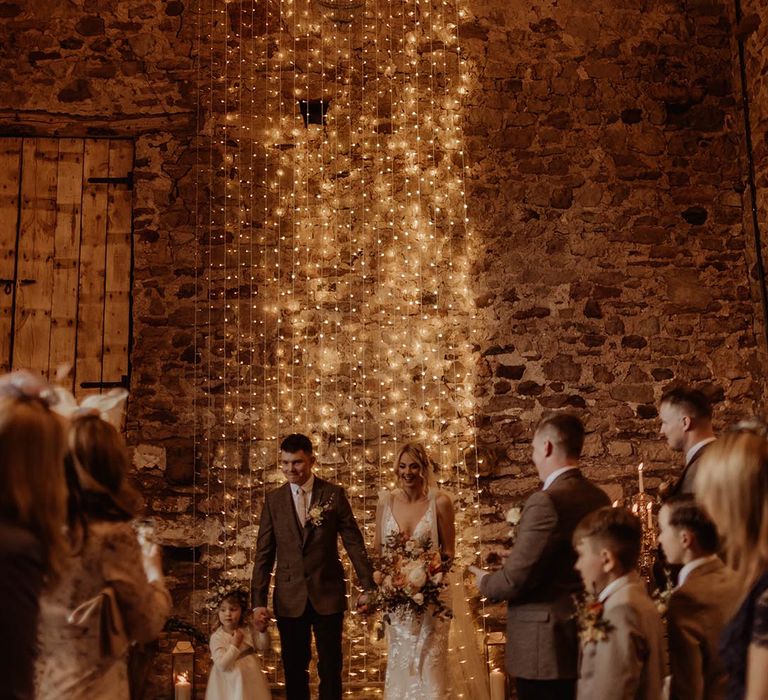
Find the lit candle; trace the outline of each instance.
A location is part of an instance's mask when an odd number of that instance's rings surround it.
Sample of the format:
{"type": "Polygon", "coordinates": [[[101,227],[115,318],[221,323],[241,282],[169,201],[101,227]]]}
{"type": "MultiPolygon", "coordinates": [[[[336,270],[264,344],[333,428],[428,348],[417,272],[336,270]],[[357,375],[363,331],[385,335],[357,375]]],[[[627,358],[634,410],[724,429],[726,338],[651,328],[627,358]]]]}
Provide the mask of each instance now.
{"type": "Polygon", "coordinates": [[[175,692],[174,700],[191,700],[192,696],[192,687],[190,682],[185,674],[179,674],[176,679],[174,688],[175,692]]]}
{"type": "Polygon", "coordinates": [[[639,492],[644,494],[644,484],[643,475],[644,463],[641,462],[638,467],[639,488],[639,492]]]}
{"type": "Polygon", "coordinates": [[[613,509],[614,508],[617,508],[619,506],[619,502],[618,500],[614,500],[612,504],[613,509]]]}
{"type": "Polygon", "coordinates": [[[653,505],[650,501],[646,506],[647,514],[647,525],[649,529],[653,529],[653,505]]]}
{"type": "Polygon", "coordinates": [[[490,674],[490,700],[505,700],[506,694],[506,677],[505,672],[499,669],[493,669],[490,674]]]}

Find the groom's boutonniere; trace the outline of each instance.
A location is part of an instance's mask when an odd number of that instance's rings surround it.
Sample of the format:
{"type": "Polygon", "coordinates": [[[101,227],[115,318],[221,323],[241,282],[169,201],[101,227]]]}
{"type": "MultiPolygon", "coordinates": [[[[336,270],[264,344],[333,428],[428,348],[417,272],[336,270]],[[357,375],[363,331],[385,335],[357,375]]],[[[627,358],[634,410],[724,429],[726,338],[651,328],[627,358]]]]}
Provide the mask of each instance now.
{"type": "Polygon", "coordinates": [[[604,618],[604,604],[595,596],[587,595],[583,597],[575,597],[576,611],[574,616],[576,620],[580,639],[583,644],[602,641],[607,639],[609,633],[614,629],[610,621],[604,618]]]}
{"type": "Polygon", "coordinates": [[[322,503],[317,503],[310,508],[307,514],[307,522],[313,526],[318,527],[322,525],[324,518],[326,512],[332,508],[332,500],[330,499],[322,503]]]}

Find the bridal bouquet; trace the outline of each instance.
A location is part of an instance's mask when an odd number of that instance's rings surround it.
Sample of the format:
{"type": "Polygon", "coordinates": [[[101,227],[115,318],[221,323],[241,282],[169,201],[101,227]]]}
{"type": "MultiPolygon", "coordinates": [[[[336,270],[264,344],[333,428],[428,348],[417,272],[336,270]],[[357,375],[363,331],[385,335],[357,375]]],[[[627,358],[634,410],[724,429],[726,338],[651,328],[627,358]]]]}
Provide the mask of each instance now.
{"type": "Polygon", "coordinates": [[[410,612],[416,615],[421,615],[431,606],[434,615],[446,618],[451,616],[451,612],[441,598],[441,593],[448,585],[445,576],[446,571],[439,550],[432,547],[431,538],[410,539],[399,533],[392,533],[387,538],[383,553],[377,562],[373,577],[378,587],[374,600],[384,612],[383,621],[390,622],[389,614],[395,612],[410,612]]]}

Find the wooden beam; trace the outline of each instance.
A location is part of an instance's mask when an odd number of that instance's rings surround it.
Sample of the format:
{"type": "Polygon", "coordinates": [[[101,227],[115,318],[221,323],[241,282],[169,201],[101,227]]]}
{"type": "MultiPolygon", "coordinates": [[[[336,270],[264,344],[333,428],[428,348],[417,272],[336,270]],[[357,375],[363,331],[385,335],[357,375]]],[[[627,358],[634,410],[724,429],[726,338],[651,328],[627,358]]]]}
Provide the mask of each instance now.
{"type": "Polygon", "coordinates": [[[75,360],[78,299],[78,282],[81,224],[81,208],[83,177],[83,141],[79,139],[62,139],[59,143],[59,155],[58,162],[56,224],[54,237],[53,284],[49,374],[53,378],[58,367],[67,364],[72,366],[75,360]]]}
{"type": "Polygon", "coordinates": [[[25,111],[0,109],[0,136],[51,136],[85,138],[90,137],[133,137],[145,133],[164,131],[190,135],[195,133],[195,113],[191,111],[155,114],[78,115],[29,110],[25,111]]]}
{"type": "Polygon", "coordinates": [[[76,363],[75,368],[75,396],[81,396],[85,393],[80,386],[83,382],[102,382],[102,367],[104,319],[105,264],[107,223],[108,184],[87,183],[89,177],[107,177],[109,170],[109,140],[89,140],[85,142],[84,156],[82,216],[80,257],[76,363]]]}
{"type": "Polygon", "coordinates": [[[16,252],[19,200],[19,184],[21,161],[22,140],[18,138],[0,138],[0,371],[4,372],[10,370],[10,358],[15,277],[16,252]]]}
{"type": "MultiPolygon", "coordinates": [[[[127,184],[109,184],[108,189],[108,211],[106,249],[103,371],[102,382],[120,382],[128,373],[130,314],[130,287],[132,262],[131,243],[132,217],[132,193],[127,184]]],[[[133,167],[133,141],[116,140],[110,142],[109,165],[109,177],[113,179],[126,179],[133,167]]]]}
{"type": "Polygon", "coordinates": [[[54,254],[54,234],[56,222],[56,212],[58,153],[58,139],[30,139],[24,141],[21,198],[21,225],[18,239],[14,346],[13,351],[13,369],[28,369],[48,377],[53,279],[51,272],[54,254]]]}

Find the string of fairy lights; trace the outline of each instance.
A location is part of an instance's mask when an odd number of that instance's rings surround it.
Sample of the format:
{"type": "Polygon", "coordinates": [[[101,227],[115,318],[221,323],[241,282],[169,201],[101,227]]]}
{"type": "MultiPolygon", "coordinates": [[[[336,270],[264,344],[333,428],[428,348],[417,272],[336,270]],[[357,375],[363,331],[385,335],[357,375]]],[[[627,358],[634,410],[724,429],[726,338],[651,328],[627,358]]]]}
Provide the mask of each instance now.
{"type": "MultiPolygon", "coordinates": [[[[472,338],[474,316],[468,284],[472,244],[465,194],[462,104],[471,79],[460,50],[461,0],[201,0],[197,34],[200,123],[196,185],[198,193],[198,304],[195,315],[196,382],[200,395],[195,414],[196,504],[209,532],[215,531],[193,582],[200,596],[222,574],[248,579],[263,494],[283,481],[276,462],[279,439],[290,431],[310,434],[318,452],[318,474],[345,485],[367,542],[372,543],[378,490],[395,487],[393,461],[398,445],[411,439],[423,442],[439,467],[438,483],[456,496],[458,566],[471,563],[479,553],[480,486],[473,417],[472,338]]],[[[365,619],[347,615],[347,688],[378,688],[383,680],[383,645],[370,641],[365,619]]],[[[276,655],[266,663],[274,683],[282,682],[276,655]]],[[[477,631],[484,631],[482,602],[477,631]]]]}

